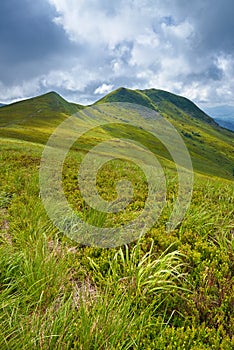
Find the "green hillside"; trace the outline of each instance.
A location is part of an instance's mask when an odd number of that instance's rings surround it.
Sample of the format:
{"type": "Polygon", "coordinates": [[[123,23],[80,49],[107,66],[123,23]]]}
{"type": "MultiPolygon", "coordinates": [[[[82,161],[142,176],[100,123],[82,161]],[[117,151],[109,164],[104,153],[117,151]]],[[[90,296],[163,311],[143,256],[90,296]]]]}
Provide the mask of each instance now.
{"type": "Polygon", "coordinates": [[[43,95],[1,107],[0,112],[0,135],[4,137],[17,138],[32,141],[45,142],[48,138],[54,128],[66,117],[75,113],[83,107],[81,105],[70,103],[68,102],[55,92],[50,92],[43,95]]]}
{"type": "MultiPolygon", "coordinates": [[[[145,90],[133,90],[121,88],[112,92],[97,102],[97,104],[110,102],[123,102],[139,104],[157,111],[171,122],[181,134],[190,152],[192,159],[195,171],[206,174],[220,176],[226,178],[232,178],[233,174],[234,154],[233,155],[234,139],[234,133],[222,128],[210,117],[189,100],[185,98],[165,91],[153,89],[145,90]]],[[[164,157],[169,157],[158,148],[158,153],[164,157]]],[[[147,136],[144,141],[147,141],[147,136]]]]}
{"type": "Polygon", "coordinates": [[[172,104],[185,113],[190,116],[208,123],[217,126],[217,123],[210,117],[195,105],[193,102],[186,98],[166,91],[154,89],[149,89],[145,90],[140,91],[145,95],[149,97],[158,107],[159,105],[159,110],[161,103],[163,106],[163,102],[167,102],[172,104]]]}
{"type": "Polygon", "coordinates": [[[97,103],[116,102],[123,102],[134,103],[142,105],[146,107],[154,109],[158,111],[165,112],[164,103],[167,103],[172,106],[172,105],[182,111],[189,116],[203,121],[218,127],[218,124],[204,112],[196,106],[193,102],[186,98],[166,91],[156,89],[136,90],[131,90],[122,87],[114,91],[113,91],[98,101],[97,103]]]}

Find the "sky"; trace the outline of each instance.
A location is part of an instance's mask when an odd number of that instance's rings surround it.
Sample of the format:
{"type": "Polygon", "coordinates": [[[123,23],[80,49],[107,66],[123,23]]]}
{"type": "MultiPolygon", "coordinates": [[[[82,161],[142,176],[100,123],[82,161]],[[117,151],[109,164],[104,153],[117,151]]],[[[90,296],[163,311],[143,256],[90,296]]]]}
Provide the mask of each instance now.
{"type": "Polygon", "coordinates": [[[185,96],[201,106],[234,105],[234,0],[73,0],[0,0],[0,102],[7,103],[52,91],[56,91],[70,101],[86,104],[96,101],[109,92],[121,86],[133,89],[157,88],[185,96]]]}

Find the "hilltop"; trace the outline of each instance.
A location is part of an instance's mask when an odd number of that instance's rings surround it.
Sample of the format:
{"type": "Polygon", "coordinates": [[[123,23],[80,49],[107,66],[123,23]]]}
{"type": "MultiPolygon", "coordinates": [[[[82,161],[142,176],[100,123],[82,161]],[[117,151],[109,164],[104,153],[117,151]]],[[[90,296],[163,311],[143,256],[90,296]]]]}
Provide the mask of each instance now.
{"type": "Polygon", "coordinates": [[[162,113],[166,113],[175,117],[178,117],[179,111],[183,111],[185,115],[186,114],[192,118],[198,119],[208,123],[215,126],[219,126],[216,122],[204,112],[191,101],[186,98],[163,90],[155,89],[137,90],[133,90],[122,87],[110,93],[98,101],[97,103],[116,102],[123,102],[134,103],[142,105],[146,107],[151,108],[162,113]],[[170,112],[173,109],[174,114],[170,112]]]}
{"type": "Polygon", "coordinates": [[[56,117],[59,114],[63,114],[70,115],[74,113],[79,110],[83,106],[76,104],[67,102],[67,101],[54,91],[52,91],[45,94],[3,106],[1,110],[0,119],[0,125],[5,126],[9,124],[16,123],[22,124],[28,122],[29,118],[33,118],[33,120],[40,120],[42,123],[44,119],[48,119],[56,117]]]}
{"type": "Polygon", "coordinates": [[[54,128],[65,118],[70,115],[75,113],[84,107],[78,104],[70,103],[64,99],[58,94],[53,91],[40,96],[20,101],[1,107],[0,112],[0,136],[7,137],[24,139],[30,141],[36,141],[43,144],[48,138],[54,128]]]}

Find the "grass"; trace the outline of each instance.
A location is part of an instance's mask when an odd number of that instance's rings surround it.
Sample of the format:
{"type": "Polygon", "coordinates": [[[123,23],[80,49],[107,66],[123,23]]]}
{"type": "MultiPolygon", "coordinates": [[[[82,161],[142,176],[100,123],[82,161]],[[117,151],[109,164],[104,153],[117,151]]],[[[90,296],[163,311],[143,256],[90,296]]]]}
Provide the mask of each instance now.
{"type": "MultiPolygon", "coordinates": [[[[107,200],[116,199],[115,182],[123,178],[132,182],[134,190],[133,200],[123,212],[104,215],[96,210],[91,210],[82,199],[77,184],[77,170],[84,154],[96,144],[112,135],[116,136],[133,133],[134,137],[157,153],[165,171],[167,184],[167,203],[159,219],[147,234],[137,241],[118,248],[105,249],[80,245],[56,230],[48,218],[39,196],[39,167],[44,142],[55,125],[50,118],[51,130],[46,124],[38,125],[39,132],[31,136],[29,127],[27,123],[11,137],[2,130],[0,163],[0,349],[101,349],[194,349],[232,349],[234,345],[234,308],[234,273],[234,220],[234,195],[233,182],[228,174],[229,162],[224,166],[224,170],[217,173],[218,165],[211,156],[210,162],[199,160],[202,152],[193,153],[204,174],[196,173],[192,201],[184,220],[169,235],[165,228],[177,194],[177,175],[169,156],[164,148],[154,143],[144,132],[123,129],[95,130],[84,135],[80,143],[76,143],[68,155],[64,164],[63,185],[69,204],[89,223],[104,226],[115,226],[127,223],[143,210],[148,186],[143,173],[130,162],[116,160],[106,163],[98,172],[97,183],[100,194],[107,200]]],[[[220,153],[226,150],[230,155],[231,145],[229,137],[208,125],[199,122],[196,128],[188,124],[185,131],[195,139],[211,137],[205,145],[205,157],[212,153],[216,137],[220,153]]]]}
{"type": "MultiPolygon", "coordinates": [[[[3,139],[1,158],[5,165],[1,170],[1,206],[2,224],[0,252],[1,264],[0,286],[1,290],[1,335],[0,349],[18,349],[19,345],[24,349],[77,349],[152,349],[180,348],[191,349],[202,348],[231,349],[233,342],[233,230],[233,187],[231,181],[197,175],[191,207],[182,224],[170,234],[165,233],[165,226],[174,196],[176,178],[173,170],[168,171],[168,192],[169,202],[158,222],[138,244],[133,243],[120,249],[105,249],[80,246],[59,233],[50,223],[38,196],[38,161],[42,148],[27,142],[14,143],[3,139]],[[23,166],[18,165],[23,161],[23,166]]],[[[141,204],[144,199],[142,192],[145,183],[136,181],[137,186],[135,199],[141,204]]],[[[67,172],[66,184],[72,187],[74,171],[67,172]]],[[[111,172],[111,163],[103,172],[108,184],[111,172]]],[[[68,191],[68,197],[79,202],[78,197],[72,197],[73,190],[68,191]]],[[[126,212],[122,218],[123,222],[129,219],[126,212]]],[[[132,170],[132,177],[141,175],[132,170]]],[[[95,212],[89,220],[95,220],[95,212]]]]}

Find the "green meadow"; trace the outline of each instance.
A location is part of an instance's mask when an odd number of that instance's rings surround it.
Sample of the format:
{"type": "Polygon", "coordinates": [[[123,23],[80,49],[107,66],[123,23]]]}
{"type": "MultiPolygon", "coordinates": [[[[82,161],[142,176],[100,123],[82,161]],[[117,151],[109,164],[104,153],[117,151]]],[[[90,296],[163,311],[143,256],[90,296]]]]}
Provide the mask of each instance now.
{"type": "MultiPolygon", "coordinates": [[[[234,158],[234,133],[220,127],[189,100],[160,90],[131,90],[120,88],[96,103],[126,102],[139,104],[157,111],[174,125],[183,139],[190,153],[194,170],[194,185],[191,203],[183,221],[169,233],[165,230],[178,193],[178,176],[173,159],[164,145],[143,129],[128,126],[118,123],[92,129],[75,142],[64,161],[63,174],[63,190],[70,205],[81,218],[91,224],[101,227],[116,227],[127,224],[143,211],[148,189],[144,173],[132,162],[119,159],[108,161],[97,174],[97,188],[104,200],[113,201],[117,196],[115,185],[119,179],[129,180],[133,186],[133,198],[123,211],[116,213],[103,213],[89,207],[82,197],[78,184],[78,170],[83,157],[96,145],[113,137],[123,137],[135,140],[154,153],[163,166],[166,180],[166,203],[159,218],[151,229],[137,241],[115,248],[92,247],[80,244],[60,232],[49,219],[40,197],[39,172],[42,153],[48,139],[57,126],[72,114],[83,110],[83,106],[69,103],[54,92],[0,108],[0,326],[0,349],[46,349],[79,349],[84,350],[109,349],[184,349],[202,350],[207,349],[228,350],[234,348],[234,188],[233,184],[234,158]]],[[[79,119],[80,125],[89,125],[91,120],[85,117],[79,119]]]]}

